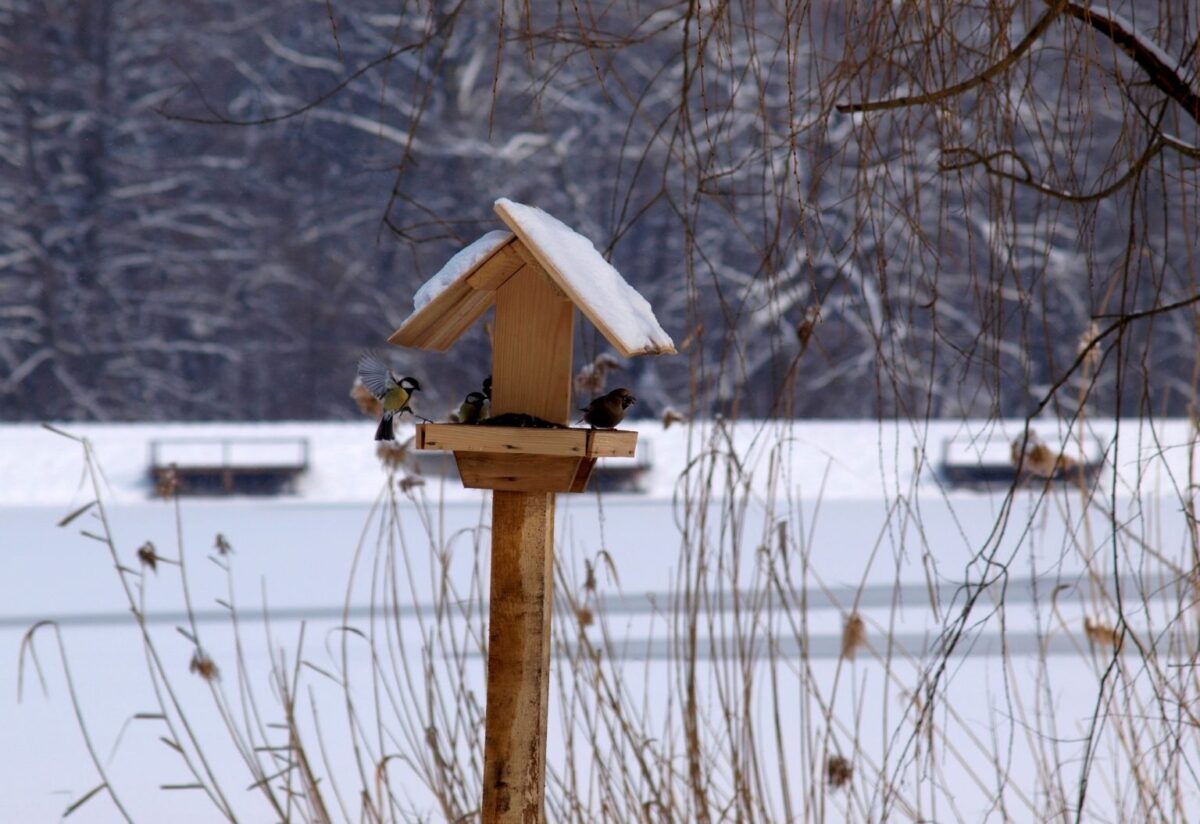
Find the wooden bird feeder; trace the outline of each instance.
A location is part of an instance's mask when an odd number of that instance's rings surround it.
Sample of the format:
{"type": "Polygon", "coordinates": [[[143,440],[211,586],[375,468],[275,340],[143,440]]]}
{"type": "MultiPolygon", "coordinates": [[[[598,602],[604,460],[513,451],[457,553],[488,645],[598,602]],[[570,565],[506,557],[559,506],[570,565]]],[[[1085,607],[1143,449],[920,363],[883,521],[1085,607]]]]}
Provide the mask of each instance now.
{"type": "MultiPolygon", "coordinates": [[[[555,492],[583,492],[598,457],[635,457],[636,431],[443,424],[418,425],[416,449],[453,451],[465,486],[493,490],[491,588],[482,820],[485,824],[543,822],[543,809],[551,615],[555,492]]],[[[674,344],[655,319],[650,306],[595,249],[591,242],[541,210],[501,198],[494,207],[509,231],[491,231],[453,257],[414,297],[414,312],[388,340],[393,344],[435,351],[445,351],[494,304],[492,415],[519,413],[566,426],[578,416],[571,398],[575,308],[579,309],[624,357],[675,353],[674,344]]]]}

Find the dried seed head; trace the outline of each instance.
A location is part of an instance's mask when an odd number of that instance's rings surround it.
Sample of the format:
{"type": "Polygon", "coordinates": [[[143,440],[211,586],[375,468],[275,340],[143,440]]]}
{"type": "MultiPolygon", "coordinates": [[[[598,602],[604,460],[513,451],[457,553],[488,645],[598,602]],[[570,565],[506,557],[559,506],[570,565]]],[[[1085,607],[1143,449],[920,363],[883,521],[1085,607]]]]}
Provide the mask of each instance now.
{"type": "Polygon", "coordinates": [[[372,394],[363,384],[360,378],[356,378],[349,394],[363,414],[368,417],[377,418],[383,414],[382,402],[372,394]]]}
{"type": "Polygon", "coordinates": [[[1099,620],[1094,620],[1090,617],[1085,617],[1084,624],[1085,633],[1090,643],[1119,650],[1121,643],[1121,636],[1119,631],[1111,625],[1099,620]]]}
{"type": "Polygon", "coordinates": [[[1045,478],[1052,478],[1060,471],[1074,466],[1076,461],[1048,447],[1034,431],[1030,431],[1027,439],[1018,436],[1012,443],[1010,449],[1010,458],[1014,467],[1020,467],[1023,472],[1036,477],[1045,478]]]}
{"type": "Polygon", "coordinates": [[[189,672],[197,674],[205,681],[219,680],[219,669],[213,660],[205,653],[198,648],[193,654],[192,658],[189,665],[189,672]]]}
{"type": "Polygon", "coordinates": [[[858,649],[866,646],[866,638],[865,623],[862,618],[857,612],[853,612],[846,620],[843,630],[842,640],[841,657],[848,660],[854,658],[858,649]]]}
{"type": "Polygon", "coordinates": [[[609,372],[620,368],[622,364],[618,358],[609,353],[601,353],[591,363],[584,365],[574,379],[575,394],[582,397],[592,397],[603,394],[609,372]]]}
{"type": "Polygon", "coordinates": [[[669,406],[663,411],[662,420],[664,430],[668,428],[675,423],[686,422],[685,416],[674,408],[669,406]]]}
{"type": "Polygon", "coordinates": [[[1053,476],[1057,470],[1062,456],[1052,450],[1044,444],[1039,443],[1028,450],[1026,455],[1025,466],[1026,470],[1037,477],[1048,478],[1053,476]]]}
{"type": "Polygon", "coordinates": [[[158,471],[156,479],[156,492],[159,497],[164,498],[170,498],[176,495],[178,488],[178,475],[176,466],[173,464],[168,467],[158,471]]]}
{"type": "Polygon", "coordinates": [[[147,567],[157,573],[157,563],[159,559],[157,555],[155,546],[151,541],[146,541],[136,552],[138,559],[142,566],[147,567]]]}
{"type": "Polygon", "coordinates": [[[594,623],[594,613],[590,608],[582,606],[577,609],[577,618],[581,628],[586,628],[590,626],[594,623]]]}
{"type": "Polygon", "coordinates": [[[404,493],[408,493],[415,488],[424,486],[425,480],[419,476],[413,475],[408,475],[397,481],[397,486],[400,491],[404,493]]]}
{"type": "Polygon", "coordinates": [[[215,538],[214,546],[219,555],[224,556],[230,554],[232,551],[232,547],[229,541],[222,533],[218,533],[215,538]]]}
{"type": "Polygon", "coordinates": [[[839,755],[828,756],[826,763],[826,776],[828,784],[835,789],[847,786],[853,778],[853,767],[850,761],[844,757],[839,755]]]}
{"type": "Polygon", "coordinates": [[[394,471],[404,466],[408,460],[410,453],[410,447],[413,442],[413,437],[403,442],[380,441],[376,448],[376,455],[387,469],[394,471]]]}
{"type": "Polygon", "coordinates": [[[574,379],[574,385],[576,394],[581,397],[591,397],[603,394],[604,387],[607,379],[607,369],[599,369],[593,364],[584,365],[574,379]]]}
{"type": "Polygon", "coordinates": [[[806,310],[804,316],[797,324],[795,328],[795,332],[802,349],[806,348],[816,327],[819,323],[821,318],[820,305],[812,305],[806,310]]]}

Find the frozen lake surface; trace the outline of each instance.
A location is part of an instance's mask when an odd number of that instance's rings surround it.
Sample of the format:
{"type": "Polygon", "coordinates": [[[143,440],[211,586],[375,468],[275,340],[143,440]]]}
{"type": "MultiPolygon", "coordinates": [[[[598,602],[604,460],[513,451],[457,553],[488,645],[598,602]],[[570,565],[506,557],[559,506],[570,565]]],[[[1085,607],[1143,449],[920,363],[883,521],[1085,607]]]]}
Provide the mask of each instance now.
{"type": "MultiPolygon", "coordinates": [[[[604,620],[564,632],[559,659],[568,660],[585,637],[603,647],[631,689],[648,726],[668,726],[679,689],[679,636],[670,627],[701,599],[708,610],[696,653],[704,682],[717,683],[737,667],[754,684],[749,704],[787,732],[780,750],[799,784],[823,770],[811,748],[814,723],[868,771],[900,752],[902,719],[913,688],[970,593],[981,593],[961,641],[948,658],[940,723],[965,732],[929,776],[922,816],[978,821],[994,804],[995,758],[1002,758],[1012,787],[1004,790],[1013,820],[1043,819],[1054,802],[1021,790],[1035,784],[1036,753],[1050,736],[1079,738],[1093,719],[1111,654],[1089,642],[1084,620],[1113,620],[1113,592],[1124,592],[1130,628],[1152,639],[1188,599],[1172,572],[1190,564],[1189,530],[1181,509],[1192,447],[1187,423],[1091,425],[1086,435],[1109,457],[1084,515],[1085,493],[1070,485],[976,491],[949,488],[937,470],[944,443],[978,440],[981,455],[1021,434],[1020,424],[813,423],[680,426],[637,425],[653,461],[641,479],[642,492],[559,496],[559,627],[573,625],[569,602],[588,603],[604,620]],[[852,660],[842,659],[842,628],[852,610],[865,621],[867,644],[852,660]],[[768,675],[778,667],[786,684],[770,695],[768,675]],[[983,591],[961,586],[984,575],[997,580],[983,591]]],[[[67,426],[94,443],[109,523],[128,581],[144,579],[147,626],[203,741],[217,753],[229,750],[209,684],[187,671],[195,645],[176,628],[195,634],[223,672],[216,689],[232,707],[253,689],[266,717],[280,714],[269,676],[273,662],[294,666],[303,625],[303,658],[313,664],[301,722],[313,736],[318,713],[330,773],[355,780],[342,691],[319,673],[357,672],[364,702],[372,692],[366,643],[343,645],[343,627],[396,634],[380,641],[417,664],[429,642],[439,587],[449,580],[458,590],[448,601],[478,616],[478,580],[486,581],[487,497],[427,473],[424,485],[393,496],[370,439],[371,424],[67,426]],[[243,438],[306,438],[309,464],[290,496],[181,499],[180,508],[156,498],[146,471],[151,440],[243,438]],[[163,560],[155,574],[139,568],[135,551],[150,540],[163,560]],[[180,540],[186,557],[192,624],[180,588],[180,540]],[[240,609],[239,647],[230,628],[229,602],[240,609]],[[234,550],[218,558],[214,543],[220,533],[234,550]],[[380,615],[383,604],[399,604],[394,620],[380,615]],[[247,680],[235,676],[239,653],[247,680]]],[[[107,546],[80,533],[103,531],[94,506],[63,528],[56,522],[93,498],[77,443],[35,426],[0,426],[0,671],[7,674],[0,702],[3,820],[49,822],[100,782],[84,747],[51,629],[35,636],[46,690],[26,657],[22,702],[17,700],[19,648],[31,624],[56,621],[90,740],[136,821],[212,821],[215,812],[200,790],[159,790],[189,780],[157,720],[134,717],[157,707],[143,646],[107,546]]],[[[228,754],[210,766],[247,821],[273,816],[228,754]]],[[[879,799],[867,788],[827,798],[830,818],[861,818],[879,799]]],[[[552,768],[564,760],[564,724],[577,723],[552,687],[552,768]]],[[[398,763],[393,772],[414,812],[439,817],[416,779],[398,763]]],[[[1096,774],[1119,788],[1130,772],[1117,751],[1094,753],[1096,774]]],[[[97,796],[73,813],[71,821],[118,821],[110,801],[97,796]]],[[[483,702],[483,658],[468,653],[462,677],[483,702]]],[[[1061,764],[1078,773],[1078,754],[1068,740],[1061,764]]],[[[1190,651],[1163,649],[1162,660],[1186,665],[1190,651]]],[[[469,635],[478,620],[445,622],[469,635]]],[[[1062,434],[1046,423],[1039,433],[1049,441],[1062,434]]]]}

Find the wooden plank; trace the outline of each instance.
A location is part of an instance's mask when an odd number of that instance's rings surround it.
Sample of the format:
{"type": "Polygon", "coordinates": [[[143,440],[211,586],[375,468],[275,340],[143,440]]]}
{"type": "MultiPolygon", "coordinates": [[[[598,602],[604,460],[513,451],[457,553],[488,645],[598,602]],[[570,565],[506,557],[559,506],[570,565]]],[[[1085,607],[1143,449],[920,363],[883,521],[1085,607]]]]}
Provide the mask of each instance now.
{"type": "Polygon", "coordinates": [[[539,824],[544,821],[545,740],[549,689],[553,572],[554,495],[498,491],[493,494],[491,583],[482,818],[483,824],[539,824]]]}
{"type": "Polygon", "coordinates": [[[468,452],[455,452],[455,457],[464,487],[510,491],[535,492],[569,492],[579,464],[583,459],[575,457],[536,455],[498,455],[494,453],[468,452]]]}
{"type": "Polygon", "coordinates": [[[389,339],[389,343],[415,347],[419,347],[430,330],[434,328],[436,316],[447,310],[470,289],[465,283],[451,285],[436,297],[420,311],[414,311],[392,335],[389,339]]]}
{"type": "MultiPolygon", "coordinates": [[[[538,824],[543,821],[552,601],[553,542],[555,501],[553,493],[497,490],[493,494],[491,584],[482,824],[538,824]]],[[[493,360],[492,414],[518,412],[565,424],[570,420],[574,306],[555,289],[543,271],[526,263],[497,292],[493,360]]],[[[563,490],[573,481],[579,458],[536,455],[509,455],[501,462],[494,453],[460,452],[455,457],[486,469],[510,461],[526,464],[524,472],[489,479],[490,484],[522,482],[519,474],[545,481],[559,471],[564,471],[563,490]]]]}
{"type": "Polygon", "coordinates": [[[526,263],[513,247],[518,242],[514,236],[473,267],[465,271],[424,307],[410,315],[389,339],[389,343],[435,351],[445,351],[482,316],[495,301],[495,291],[526,263]]]}
{"type": "Polygon", "coordinates": [[[513,412],[530,414],[556,423],[567,424],[571,419],[570,403],[574,313],[575,308],[538,268],[526,265],[507,281],[497,294],[494,342],[492,415],[513,412]]]}
{"type": "Polygon", "coordinates": [[[610,326],[606,323],[602,308],[591,305],[572,287],[569,279],[556,265],[553,259],[533,241],[516,218],[504,203],[498,201],[495,206],[495,210],[508,227],[522,241],[518,251],[527,251],[529,255],[548,275],[555,284],[585,315],[599,330],[610,343],[626,358],[648,354],[675,354],[674,345],[661,347],[644,345],[639,347],[625,340],[610,326]]]}
{"type": "Polygon", "coordinates": [[[525,260],[518,252],[516,248],[520,243],[514,236],[512,240],[498,249],[467,277],[467,282],[474,290],[495,292],[525,264],[525,260]]]}
{"type": "MultiPolygon", "coordinates": [[[[523,241],[517,240],[512,247],[516,254],[521,258],[523,263],[546,274],[548,280],[562,299],[571,300],[570,296],[564,291],[559,283],[543,266],[537,255],[523,241]]],[[[573,301],[578,309],[579,302],[573,301]]]]}
{"type": "Polygon", "coordinates": [[[570,487],[568,491],[572,493],[581,493],[586,490],[587,484],[596,463],[596,458],[586,458],[580,461],[570,487]]]}
{"type": "Polygon", "coordinates": [[[593,430],[589,432],[589,440],[586,454],[590,457],[622,457],[631,458],[635,457],[638,438],[638,432],[630,430],[593,430]]]}
{"type": "Polygon", "coordinates": [[[543,429],[450,424],[419,424],[418,449],[509,454],[529,454],[586,457],[634,457],[638,435],[636,431],[574,429],[543,429]]]}
{"type": "Polygon", "coordinates": [[[427,429],[426,448],[450,451],[463,451],[508,454],[534,454],[583,457],[586,453],[587,445],[586,433],[582,431],[558,430],[539,430],[523,428],[480,426],[473,425],[461,426],[451,425],[433,425],[427,429]]]}
{"type": "Polygon", "coordinates": [[[464,279],[449,286],[420,311],[413,314],[404,323],[389,339],[389,343],[416,348],[444,351],[468,329],[491,305],[495,297],[494,293],[474,290],[464,279]]]}
{"type": "Polygon", "coordinates": [[[478,291],[468,288],[466,292],[456,304],[443,313],[427,336],[425,348],[437,351],[446,351],[456,341],[491,307],[495,299],[495,293],[478,291]]]}

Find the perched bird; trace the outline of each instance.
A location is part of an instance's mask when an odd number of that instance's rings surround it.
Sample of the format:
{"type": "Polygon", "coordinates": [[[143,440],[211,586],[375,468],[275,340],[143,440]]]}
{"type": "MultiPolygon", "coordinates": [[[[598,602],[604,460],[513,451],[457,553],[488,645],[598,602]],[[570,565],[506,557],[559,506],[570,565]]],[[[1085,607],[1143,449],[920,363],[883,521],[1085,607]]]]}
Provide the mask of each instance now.
{"type": "Polygon", "coordinates": [[[606,394],[591,401],[588,405],[580,410],[584,413],[582,419],[594,428],[603,428],[608,429],[616,427],[624,418],[628,407],[636,403],[636,399],[626,388],[617,388],[606,394]]]}
{"type": "Polygon", "coordinates": [[[413,393],[421,389],[419,382],[411,377],[400,377],[385,363],[378,357],[372,354],[365,354],[360,360],[358,366],[358,374],[364,386],[382,403],[383,413],[375,435],[375,441],[394,440],[393,418],[405,411],[413,412],[409,404],[413,393]]]}
{"type": "Polygon", "coordinates": [[[486,403],[486,398],[481,392],[471,392],[466,397],[455,414],[452,418],[454,422],[462,424],[474,424],[479,422],[483,416],[483,410],[486,403]]]}
{"type": "Polygon", "coordinates": [[[482,393],[485,399],[480,415],[480,421],[487,419],[491,416],[492,384],[492,375],[488,375],[483,381],[482,386],[482,393]]]}

